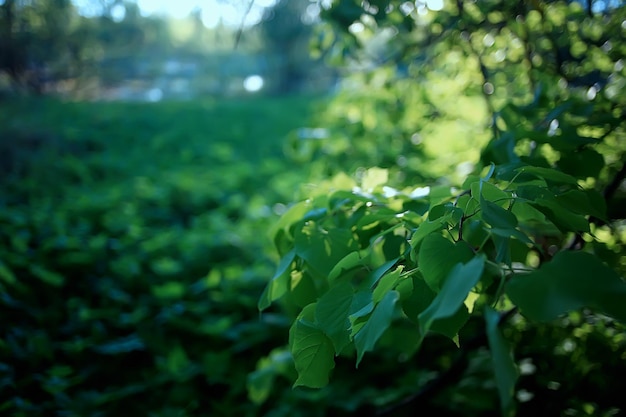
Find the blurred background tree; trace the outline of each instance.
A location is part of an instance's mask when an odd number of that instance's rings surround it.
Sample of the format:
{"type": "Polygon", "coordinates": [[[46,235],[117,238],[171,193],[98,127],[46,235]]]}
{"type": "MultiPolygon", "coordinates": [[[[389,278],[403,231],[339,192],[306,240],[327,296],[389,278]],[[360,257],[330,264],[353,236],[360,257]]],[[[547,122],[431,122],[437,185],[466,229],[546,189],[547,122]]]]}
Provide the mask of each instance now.
{"type": "Polygon", "coordinates": [[[310,79],[316,76],[316,72],[324,70],[318,61],[312,60],[309,49],[313,25],[317,17],[311,12],[311,8],[316,7],[315,3],[308,0],[279,0],[275,6],[267,9],[259,26],[265,49],[270,57],[270,81],[276,94],[294,93],[300,91],[313,81],[310,79]]]}
{"type": "Polygon", "coordinates": [[[75,24],[76,15],[70,0],[36,1],[7,0],[0,5],[0,30],[2,34],[0,41],[0,70],[4,71],[14,85],[23,85],[35,92],[43,93],[45,83],[54,79],[61,79],[71,74],[73,65],[76,61],[76,51],[69,47],[71,31],[75,24]]]}

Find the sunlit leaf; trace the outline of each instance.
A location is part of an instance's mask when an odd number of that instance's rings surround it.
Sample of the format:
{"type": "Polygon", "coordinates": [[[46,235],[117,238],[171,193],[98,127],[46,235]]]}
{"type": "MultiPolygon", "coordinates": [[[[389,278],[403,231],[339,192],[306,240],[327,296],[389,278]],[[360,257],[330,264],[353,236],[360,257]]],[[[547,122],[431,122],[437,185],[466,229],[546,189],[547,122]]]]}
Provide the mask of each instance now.
{"type": "Polygon", "coordinates": [[[395,288],[398,283],[400,279],[400,276],[403,270],[404,266],[399,266],[392,272],[385,274],[378,282],[376,287],[373,292],[373,301],[376,303],[380,302],[388,292],[395,288]]]}
{"type": "Polygon", "coordinates": [[[369,288],[373,288],[378,282],[381,277],[390,269],[396,264],[399,258],[396,258],[389,260],[371,272],[368,276],[366,282],[369,288]]]}

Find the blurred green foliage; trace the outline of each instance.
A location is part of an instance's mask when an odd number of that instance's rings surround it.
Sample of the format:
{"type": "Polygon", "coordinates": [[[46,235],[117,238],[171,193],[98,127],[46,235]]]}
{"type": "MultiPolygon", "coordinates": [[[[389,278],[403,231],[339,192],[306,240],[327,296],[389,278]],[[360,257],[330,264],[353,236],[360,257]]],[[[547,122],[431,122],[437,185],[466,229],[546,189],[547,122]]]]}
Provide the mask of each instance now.
{"type": "Polygon", "coordinates": [[[275,218],[274,207],[293,199],[295,184],[304,181],[306,170],[282,158],[282,137],[304,123],[318,99],[303,97],[271,100],[212,101],[147,105],[114,103],[64,103],[49,99],[2,102],[0,114],[1,159],[0,230],[0,281],[2,329],[0,337],[0,408],[2,415],[57,415],[93,416],[146,415],[255,415],[256,406],[248,399],[246,380],[259,358],[283,341],[286,322],[280,315],[259,317],[256,305],[266,277],[271,274],[273,259],[265,232],[275,218]]]}
{"type": "Polygon", "coordinates": [[[626,360],[623,293],[624,255],[624,83],[623,6],[597,11],[578,3],[497,1],[444,3],[440,11],[428,10],[438,2],[361,1],[343,0],[329,3],[313,33],[313,53],[343,66],[345,76],[333,97],[198,101],[182,103],[74,103],[35,99],[0,101],[0,413],[5,415],[132,416],[249,416],[436,415],[489,416],[515,412],[519,415],[610,416],[623,412],[622,381],[626,360]]]}

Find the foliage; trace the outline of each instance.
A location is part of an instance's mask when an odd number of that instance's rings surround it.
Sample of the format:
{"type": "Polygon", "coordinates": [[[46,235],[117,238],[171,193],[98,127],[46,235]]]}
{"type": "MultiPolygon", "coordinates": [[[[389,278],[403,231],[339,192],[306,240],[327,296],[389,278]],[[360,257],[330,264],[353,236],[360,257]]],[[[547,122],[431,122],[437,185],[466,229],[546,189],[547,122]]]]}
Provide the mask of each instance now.
{"type": "Polygon", "coordinates": [[[0,334],[0,413],[4,415],[146,416],[199,415],[256,415],[258,407],[248,399],[247,376],[270,348],[283,342],[288,326],[282,317],[269,315],[259,319],[255,302],[273,265],[264,231],[276,217],[272,207],[293,198],[293,182],[304,180],[296,166],[281,158],[281,140],[285,133],[303,124],[315,99],[306,97],[293,99],[146,104],[64,103],[52,100],[16,100],[0,104],[0,168],[0,307],[2,324],[0,334]],[[285,170],[291,171],[291,178],[273,178],[285,170]]]}
{"type": "Polygon", "coordinates": [[[293,205],[274,226],[271,237],[282,258],[258,305],[264,310],[276,302],[293,314],[288,346],[298,371],[294,386],[327,387],[318,395],[345,411],[375,409],[377,414],[412,415],[417,409],[478,416],[493,411],[498,397],[501,415],[537,413],[549,397],[555,415],[611,415],[620,412],[621,394],[608,386],[619,386],[624,365],[626,309],[625,304],[623,182],[626,177],[623,86],[625,82],[623,24],[626,11],[622,4],[563,2],[442,2],[416,2],[384,1],[356,2],[335,1],[325,10],[333,56],[340,57],[367,74],[357,74],[320,120],[329,127],[329,137],[295,149],[301,158],[320,158],[315,172],[329,179],[305,193],[307,199],[293,205]],[[580,383],[593,367],[608,382],[580,383]],[[386,375],[387,392],[373,384],[376,375],[386,375]],[[336,393],[349,385],[350,401],[336,393]],[[548,370],[552,356],[562,368],[548,370]],[[563,364],[558,356],[569,356],[574,365],[563,364]],[[354,178],[341,173],[345,169],[357,171],[354,178]],[[359,371],[350,371],[347,362],[355,363],[359,371]],[[542,365],[533,382],[536,361],[542,365]]]}
{"type": "Polygon", "coordinates": [[[441,11],[428,10],[439,2],[359,1],[334,1],[322,13],[326,23],[314,30],[314,49],[349,73],[331,100],[323,100],[313,129],[302,129],[314,98],[145,104],[115,103],[65,103],[49,100],[0,101],[0,306],[3,326],[0,335],[0,411],[8,415],[241,415],[246,416],[411,415],[614,415],[623,412],[621,378],[626,370],[624,312],[624,123],[623,6],[612,1],[610,9],[589,3],[487,1],[444,3],[441,11]]]}

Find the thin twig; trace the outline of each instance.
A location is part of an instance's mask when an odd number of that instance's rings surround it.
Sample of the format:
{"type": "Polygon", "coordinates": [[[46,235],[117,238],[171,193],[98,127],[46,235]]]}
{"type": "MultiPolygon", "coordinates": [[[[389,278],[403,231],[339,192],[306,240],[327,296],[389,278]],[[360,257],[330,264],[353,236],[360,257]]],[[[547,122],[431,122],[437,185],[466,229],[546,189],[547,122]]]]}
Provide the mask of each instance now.
{"type": "Polygon", "coordinates": [[[244,30],[245,22],[255,2],[255,0],[250,0],[248,4],[247,8],[242,18],[242,20],[237,32],[235,40],[234,48],[235,50],[237,49],[241,39],[244,30]]]}

